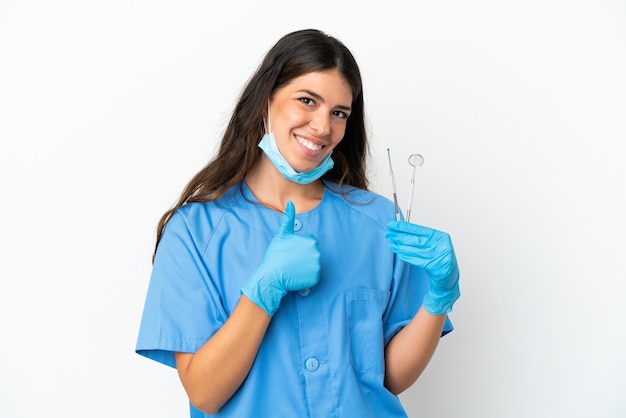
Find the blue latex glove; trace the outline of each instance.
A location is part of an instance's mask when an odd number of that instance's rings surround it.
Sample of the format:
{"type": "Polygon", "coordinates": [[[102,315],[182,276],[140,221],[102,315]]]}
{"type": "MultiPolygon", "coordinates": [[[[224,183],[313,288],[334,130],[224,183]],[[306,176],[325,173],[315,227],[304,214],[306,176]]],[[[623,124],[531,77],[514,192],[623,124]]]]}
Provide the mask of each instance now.
{"type": "Polygon", "coordinates": [[[429,290],[423,301],[424,309],[435,316],[450,312],[454,303],[460,296],[459,285],[459,271],[450,236],[446,233],[422,226],[402,221],[392,221],[387,224],[386,238],[390,241],[390,248],[401,260],[424,269],[430,278],[429,290]]]}
{"type": "Polygon", "coordinates": [[[320,256],[316,239],[312,236],[302,236],[294,235],[295,207],[290,200],[286,206],[284,215],[278,229],[268,247],[261,263],[241,290],[252,302],[264,309],[269,316],[273,316],[287,292],[308,288],[318,284],[321,269],[320,256]]]}

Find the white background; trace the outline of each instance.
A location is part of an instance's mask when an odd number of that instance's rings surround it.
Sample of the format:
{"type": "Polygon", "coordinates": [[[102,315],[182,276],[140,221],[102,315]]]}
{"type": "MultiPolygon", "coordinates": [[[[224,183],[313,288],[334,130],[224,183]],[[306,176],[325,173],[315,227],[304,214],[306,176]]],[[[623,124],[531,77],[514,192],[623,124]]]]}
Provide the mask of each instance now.
{"type": "Polygon", "coordinates": [[[462,272],[462,296],[451,316],[457,330],[445,338],[424,376],[402,397],[411,417],[626,417],[625,235],[626,43],[626,3],[619,1],[548,1],[328,2],[90,1],[0,1],[0,189],[2,193],[0,245],[0,416],[10,418],[45,416],[82,417],[187,417],[187,404],[175,371],[133,354],[149,273],[156,223],[190,178],[212,156],[238,93],[269,47],[282,35],[296,29],[317,27],[346,42],[362,68],[371,138],[373,190],[391,197],[385,150],[391,148],[402,207],[406,208],[410,170],[405,157],[416,151],[426,158],[417,175],[414,221],[451,233],[462,272]]]}

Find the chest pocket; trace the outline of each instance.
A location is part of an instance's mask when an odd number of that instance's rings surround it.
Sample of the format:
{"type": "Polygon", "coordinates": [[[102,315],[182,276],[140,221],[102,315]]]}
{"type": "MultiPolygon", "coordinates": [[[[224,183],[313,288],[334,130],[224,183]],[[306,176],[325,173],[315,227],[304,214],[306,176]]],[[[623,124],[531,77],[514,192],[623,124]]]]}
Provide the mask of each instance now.
{"type": "Polygon", "coordinates": [[[367,373],[384,373],[384,348],[383,321],[382,317],[390,296],[390,292],[376,289],[355,289],[346,291],[346,315],[352,365],[355,371],[367,373]]]}

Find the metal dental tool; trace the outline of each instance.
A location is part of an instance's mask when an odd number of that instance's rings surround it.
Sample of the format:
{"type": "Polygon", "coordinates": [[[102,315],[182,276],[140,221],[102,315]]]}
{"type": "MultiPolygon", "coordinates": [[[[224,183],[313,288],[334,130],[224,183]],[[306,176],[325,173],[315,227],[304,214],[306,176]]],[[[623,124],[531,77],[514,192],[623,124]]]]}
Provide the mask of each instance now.
{"type": "Polygon", "coordinates": [[[387,148],[388,159],[389,163],[390,173],[392,181],[393,193],[393,198],[395,207],[396,219],[396,220],[400,221],[400,211],[397,199],[397,192],[396,187],[395,178],[392,167],[389,148],[387,148]]]}
{"type": "Polygon", "coordinates": [[[411,154],[408,159],[409,164],[413,167],[411,181],[410,195],[409,199],[408,208],[406,212],[406,221],[409,222],[410,220],[411,212],[413,203],[413,199],[415,184],[415,174],[417,166],[421,166],[424,162],[424,158],[419,154],[411,154]]]}
{"type": "MultiPolygon", "coordinates": [[[[415,185],[415,177],[416,167],[423,165],[424,159],[421,154],[411,154],[408,159],[409,164],[413,167],[411,179],[410,195],[406,213],[406,222],[410,222],[410,218],[413,204],[413,200],[415,185]]],[[[397,199],[397,192],[395,180],[395,176],[393,172],[389,148],[387,148],[388,157],[390,173],[392,181],[393,193],[393,197],[395,208],[396,216],[396,220],[400,220],[400,210],[397,199]]]]}

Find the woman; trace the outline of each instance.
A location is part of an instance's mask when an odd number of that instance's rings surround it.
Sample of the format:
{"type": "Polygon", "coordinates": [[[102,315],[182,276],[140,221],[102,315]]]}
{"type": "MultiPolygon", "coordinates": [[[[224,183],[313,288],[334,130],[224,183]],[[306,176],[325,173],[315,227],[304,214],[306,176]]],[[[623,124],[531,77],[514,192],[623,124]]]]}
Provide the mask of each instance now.
{"type": "Polygon", "coordinates": [[[243,91],[225,133],[217,156],[190,181],[177,204],[163,216],[159,224],[153,270],[137,345],[138,353],[176,368],[190,400],[192,417],[214,416],[225,417],[320,417],[343,416],[402,417],[406,415],[396,395],[410,386],[424,370],[436,348],[439,338],[452,328],[446,317],[458,295],[458,268],[448,234],[395,219],[394,205],[387,199],[368,192],[365,165],[367,148],[360,69],[349,51],[340,41],[314,29],[287,34],[271,49],[243,91]]]}

